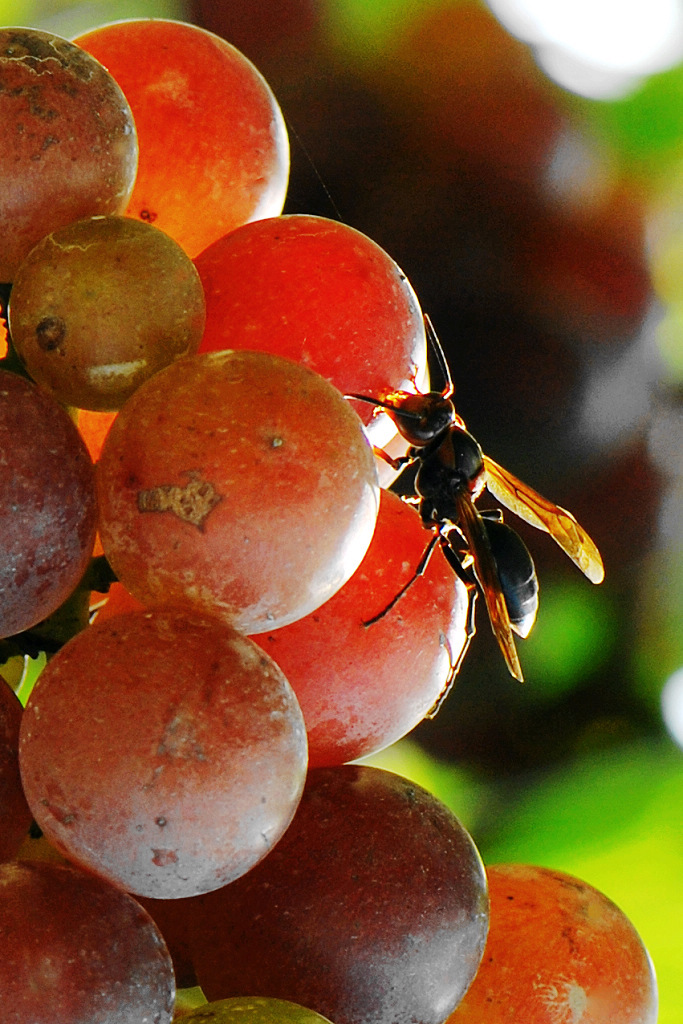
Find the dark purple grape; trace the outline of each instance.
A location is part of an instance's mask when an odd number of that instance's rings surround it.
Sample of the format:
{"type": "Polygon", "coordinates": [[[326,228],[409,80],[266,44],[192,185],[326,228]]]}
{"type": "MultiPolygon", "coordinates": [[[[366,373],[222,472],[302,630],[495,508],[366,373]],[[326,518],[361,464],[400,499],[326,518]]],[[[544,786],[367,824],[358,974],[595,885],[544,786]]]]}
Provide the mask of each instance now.
{"type": "Polygon", "coordinates": [[[348,765],[311,770],[294,822],[268,857],[242,878],[194,902],[192,909],[192,947],[197,978],[209,1001],[249,993],[290,1000],[314,1010],[338,1024],[440,1024],[457,1005],[475,975],[484,947],[488,925],[487,887],[483,866],[472,840],[453,813],[423,788],[395,774],[366,766],[348,765]]]}
{"type": "Polygon", "coordinates": [[[0,578],[0,637],[5,637],[32,627],[53,612],[69,595],[80,580],[93,550],[96,526],[96,504],[93,465],[85,445],[68,413],[47,393],[22,377],[0,369],[0,578]]]}
{"type": "Polygon", "coordinates": [[[161,935],[150,917],[133,898],[108,883],[71,866],[45,862],[0,864],[0,988],[3,1024],[168,1024],[172,1019],[175,985],[170,956],[161,935]]]}

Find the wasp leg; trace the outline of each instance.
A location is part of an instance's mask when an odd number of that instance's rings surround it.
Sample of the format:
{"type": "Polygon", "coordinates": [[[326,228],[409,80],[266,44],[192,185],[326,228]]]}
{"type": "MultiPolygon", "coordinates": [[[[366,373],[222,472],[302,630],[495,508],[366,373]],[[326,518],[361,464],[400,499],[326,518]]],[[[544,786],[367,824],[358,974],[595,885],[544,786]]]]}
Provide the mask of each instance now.
{"type": "Polygon", "coordinates": [[[400,457],[394,458],[388,454],[385,450],[377,446],[373,446],[373,453],[384,461],[395,470],[400,470],[410,465],[415,462],[415,457],[410,455],[405,455],[400,457]]]}
{"type": "Polygon", "coordinates": [[[448,649],[450,663],[450,669],[442,690],[434,704],[424,717],[431,719],[436,716],[450,692],[462,665],[472,639],[476,632],[475,617],[476,600],[478,595],[478,589],[476,583],[472,582],[468,584],[468,609],[465,629],[466,633],[465,641],[455,662],[452,659],[452,651],[446,637],[445,642],[448,649]]]}
{"type": "Polygon", "coordinates": [[[419,577],[423,575],[426,569],[437,543],[442,540],[440,532],[436,532],[427,545],[413,574],[407,582],[383,610],[368,620],[363,621],[363,626],[368,627],[380,620],[391,610],[419,577]]]}

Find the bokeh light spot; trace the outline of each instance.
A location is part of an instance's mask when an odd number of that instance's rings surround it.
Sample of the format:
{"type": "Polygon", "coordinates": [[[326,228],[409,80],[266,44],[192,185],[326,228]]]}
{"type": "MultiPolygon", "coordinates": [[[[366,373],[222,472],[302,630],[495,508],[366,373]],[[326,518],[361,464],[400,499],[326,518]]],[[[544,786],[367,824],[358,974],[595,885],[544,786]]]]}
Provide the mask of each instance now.
{"type": "Polygon", "coordinates": [[[583,95],[599,97],[622,95],[634,87],[640,77],[671,67],[683,55],[683,12],[677,0],[536,0],[488,0],[492,11],[509,30],[537,48],[539,63],[560,84],[583,95]]]}
{"type": "Polygon", "coordinates": [[[672,674],[668,679],[662,691],[661,700],[663,718],[668,731],[677,744],[683,748],[683,667],[672,674]]]}
{"type": "Polygon", "coordinates": [[[612,611],[603,591],[586,587],[582,579],[578,584],[565,582],[544,586],[541,595],[539,616],[533,632],[522,651],[526,677],[533,681],[534,696],[538,698],[553,698],[569,690],[607,658],[613,642],[614,628],[612,611]]]}

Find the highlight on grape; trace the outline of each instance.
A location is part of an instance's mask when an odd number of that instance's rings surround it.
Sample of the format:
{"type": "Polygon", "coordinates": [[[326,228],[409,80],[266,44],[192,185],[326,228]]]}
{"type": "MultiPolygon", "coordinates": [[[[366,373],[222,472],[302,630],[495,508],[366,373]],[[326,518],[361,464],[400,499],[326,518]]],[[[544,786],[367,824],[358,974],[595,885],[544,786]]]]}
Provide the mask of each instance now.
{"type": "Polygon", "coordinates": [[[7,1024],[169,1024],[173,1019],[224,1024],[431,1024],[557,1020],[588,1008],[592,1024],[650,1024],[656,1020],[656,985],[649,957],[628,919],[602,895],[581,881],[526,866],[485,866],[471,837],[456,816],[429,792],[396,774],[352,762],[403,737],[443,702],[471,641],[477,581],[458,521],[402,501],[384,486],[388,475],[419,459],[382,409],[405,408],[412,436],[422,422],[405,397],[428,391],[424,318],[412,286],[388,253],[354,228],[318,217],[282,214],[290,162],[286,128],[275,97],[258,70],[231,44],[192,24],[138,18],[100,27],[73,42],[27,28],[0,28],[0,116],[7,135],[0,154],[0,287],[10,346],[0,368],[0,659],[13,672],[29,654],[45,664],[29,695],[0,679],[0,999],[7,1024]],[[195,1006],[176,1002],[176,989],[195,990],[195,1006]],[[352,395],[371,396],[378,405],[350,402],[352,395]]]}

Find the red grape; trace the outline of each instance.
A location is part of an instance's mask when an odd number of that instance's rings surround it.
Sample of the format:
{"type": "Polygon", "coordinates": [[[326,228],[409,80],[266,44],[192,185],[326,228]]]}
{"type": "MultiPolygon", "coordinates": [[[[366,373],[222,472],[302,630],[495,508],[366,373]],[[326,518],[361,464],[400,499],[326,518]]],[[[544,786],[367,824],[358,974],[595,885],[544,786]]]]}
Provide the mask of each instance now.
{"type": "Polygon", "coordinates": [[[653,968],[646,950],[629,919],[606,896],[584,882],[563,873],[539,867],[505,863],[487,868],[490,903],[490,930],[480,969],[463,1001],[449,1020],[449,1024],[508,1024],[511,1020],[534,1024],[579,1021],[583,1024],[655,1024],[657,1017],[657,991],[653,968]]]}
{"type": "Polygon", "coordinates": [[[93,466],[84,443],[68,414],[49,394],[20,376],[0,369],[0,453],[12,453],[0,459],[0,490],[3,500],[0,510],[0,637],[5,637],[31,627],[53,612],[70,594],[83,574],[93,548],[96,524],[96,505],[93,466]]]}
{"type": "Polygon", "coordinates": [[[382,490],[378,520],[371,544],[359,569],[337,594],[313,613],[292,624],[255,639],[280,666],[296,692],[308,732],[310,766],[340,764],[369,754],[400,738],[420,722],[439,699],[448,676],[466,644],[468,595],[439,550],[434,554],[424,575],[418,578],[390,612],[368,627],[363,623],[382,611],[411,577],[421,557],[429,537],[417,512],[392,493],[382,490]]]}
{"type": "Polygon", "coordinates": [[[489,921],[484,870],[474,844],[455,816],[429,793],[397,775],[366,766],[345,766],[310,770],[301,803],[288,830],[269,856],[242,878],[199,900],[204,913],[193,911],[191,941],[199,984],[210,1001],[249,992],[290,1000],[315,1010],[338,1024],[441,1024],[457,1004],[474,976],[483,951],[489,921]]]}
{"type": "Polygon", "coordinates": [[[8,860],[16,855],[31,823],[32,815],[24,796],[19,770],[18,757],[18,746],[22,709],[21,703],[5,680],[0,676],[0,861],[8,860]]]}
{"type": "Polygon", "coordinates": [[[0,28],[0,120],[3,125],[3,144],[0,150],[0,281],[11,282],[18,267],[33,246],[48,233],[81,217],[123,212],[133,187],[137,163],[137,143],[131,111],[119,86],[101,64],[81,48],[51,33],[25,28],[0,28]]]}
{"type": "Polygon", "coordinates": [[[135,118],[140,147],[138,175],[126,214],[149,222],[169,233],[192,257],[222,235],[249,221],[279,214],[284,203],[289,169],[289,148],[284,120],[268,84],[243,54],[221,38],[192,24],[162,19],[119,21],[93,30],[75,40],[109,69],[127,96],[135,118]]]}
{"type": "Polygon", "coordinates": [[[378,492],[373,456],[355,412],[336,390],[321,377],[294,362],[261,352],[227,351],[188,357],[158,373],[135,392],[113,422],[98,464],[101,540],[119,580],[145,605],[176,601],[223,616],[244,633],[258,633],[300,618],[327,600],[355,571],[369,545],[377,516],[378,492]]]}
{"type": "Polygon", "coordinates": [[[95,410],[118,409],[142,382],[173,361],[196,350],[204,328],[205,306],[202,284],[189,257],[172,238],[150,225],[125,217],[94,217],[70,224],[45,237],[21,264],[13,285],[9,309],[9,321],[13,344],[32,377],[65,404],[95,410]]]}
{"type": "Polygon", "coordinates": [[[170,957],[158,929],[145,911],[131,897],[103,881],[70,866],[46,862],[25,862],[0,864],[0,989],[4,1024],[143,1024],[169,1024],[172,1018],[175,987],[170,957]]]}
{"type": "MultiPolygon", "coordinates": [[[[320,217],[292,215],[259,221],[239,228],[207,248],[195,260],[206,294],[207,320],[200,351],[242,348],[272,352],[296,360],[324,376],[343,393],[361,393],[378,397],[419,379],[426,367],[426,341],[421,311],[412,287],[398,266],[374,241],[347,225],[320,217]]],[[[367,419],[371,416],[370,408],[357,410],[367,419]]]]}
{"type": "Polygon", "coordinates": [[[306,772],[306,739],[302,716],[291,688],[276,665],[255,645],[218,620],[168,609],[132,612],[92,625],[68,642],[48,663],[32,692],[24,712],[20,736],[20,765],[27,801],[45,834],[67,857],[134,893],[163,898],[189,896],[226,884],[262,858],[285,830],[298,803],[306,772]]]}

